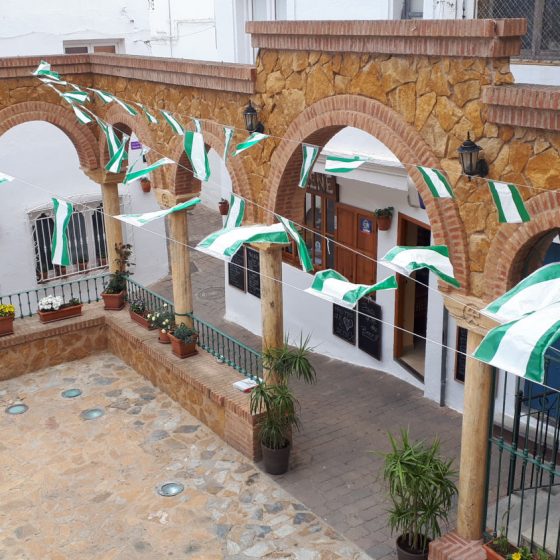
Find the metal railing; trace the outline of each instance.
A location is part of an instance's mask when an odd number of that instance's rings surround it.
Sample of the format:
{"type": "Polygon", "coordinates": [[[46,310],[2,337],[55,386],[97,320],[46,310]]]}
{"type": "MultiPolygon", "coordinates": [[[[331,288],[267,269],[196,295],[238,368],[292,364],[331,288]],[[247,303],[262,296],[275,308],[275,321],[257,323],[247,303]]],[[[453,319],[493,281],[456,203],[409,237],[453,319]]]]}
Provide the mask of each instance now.
{"type": "Polygon", "coordinates": [[[88,277],[83,277],[53,285],[49,285],[5,295],[0,295],[0,304],[13,304],[16,309],[16,317],[22,318],[27,316],[31,316],[37,312],[39,300],[49,295],[61,296],[65,302],[73,298],[77,298],[83,303],[91,303],[99,300],[109,274],[105,273],[100,275],[88,277]]]}

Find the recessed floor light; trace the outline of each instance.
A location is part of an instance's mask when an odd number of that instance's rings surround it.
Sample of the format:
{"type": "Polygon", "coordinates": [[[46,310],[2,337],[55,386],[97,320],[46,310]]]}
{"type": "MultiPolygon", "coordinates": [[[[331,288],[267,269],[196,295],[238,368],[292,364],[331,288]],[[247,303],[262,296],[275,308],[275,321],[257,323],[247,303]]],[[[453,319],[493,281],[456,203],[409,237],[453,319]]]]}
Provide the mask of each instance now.
{"type": "Polygon", "coordinates": [[[69,389],[62,392],[61,395],[64,398],[74,398],[80,396],[83,392],[79,389],[69,389]]]}
{"type": "Polygon", "coordinates": [[[176,495],[180,493],[184,490],[184,486],[180,483],[172,482],[170,483],[166,483],[159,487],[157,491],[159,495],[166,497],[171,497],[176,495]]]}
{"type": "Polygon", "coordinates": [[[100,417],[104,415],[104,411],[103,410],[98,408],[93,408],[95,409],[88,409],[83,411],[80,415],[83,419],[88,420],[95,419],[100,417]]]}
{"type": "Polygon", "coordinates": [[[24,413],[28,410],[28,406],[24,404],[15,404],[10,406],[5,409],[5,412],[9,414],[16,415],[24,413]]]}

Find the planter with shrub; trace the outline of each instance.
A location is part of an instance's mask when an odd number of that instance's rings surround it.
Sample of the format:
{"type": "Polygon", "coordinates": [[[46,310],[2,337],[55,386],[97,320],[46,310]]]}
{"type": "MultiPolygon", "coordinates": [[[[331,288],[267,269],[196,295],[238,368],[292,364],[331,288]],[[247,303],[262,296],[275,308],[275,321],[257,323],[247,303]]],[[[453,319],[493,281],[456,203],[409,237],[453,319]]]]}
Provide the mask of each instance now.
{"type": "Polygon", "coordinates": [[[43,297],[39,302],[38,307],[38,312],[39,318],[42,323],[48,323],[65,319],[82,315],[82,305],[79,299],[71,298],[66,304],[61,296],[51,296],[43,297]]]}
{"type": "Polygon", "coordinates": [[[0,336],[4,336],[8,335],[13,334],[13,324],[15,316],[15,307],[10,304],[0,304],[0,336]]]}
{"type": "Polygon", "coordinates": [[[160,310],[151,313],[146,316],[152,329],[158,329],[158,341],[163,344],[170,344],[171,340],[168,334],[175,328],[175,318],[173,313],[168,309],[168,305],[164,304],[160,310]]]}
{"type": "Polygon", "coordinates": [[[172,351],[174,355],[180,358],[184,358],[197,354],[196,346],[198,335],[197,331],[183,323],[174,329],[172,333],[168,333],[171,340],[172,351]]]}
{"type": "Polygon", "coordinates": [[[394,210],[393,206],[381,209],[376,209],[374,212],[377,222],[378,230],[383,231],[388,231],[391,226],[392,217],[394,210]]]}
{"type": "Polygon", "coordinates": [[[107,310],[121,310],[125,304],[126,289],[127,285],[126,280],[130,273],[129,268],[131,264],[129,260],[132,254],[132,246],[129,244],[115,244],[115,248],[118,256],[115,260],[117,270],[111,275],[108,283],[101,295],[104,301],[104,308],[107,310]]]}
{"type": "Polygon", "coordinates": [[[129,303],[129,312],[131,318],[145,329],[151,330],[155,327],[152,327],[148,318],[150,314],[146,307],[144,299],[140,298],[133,298],[129,303]]]}

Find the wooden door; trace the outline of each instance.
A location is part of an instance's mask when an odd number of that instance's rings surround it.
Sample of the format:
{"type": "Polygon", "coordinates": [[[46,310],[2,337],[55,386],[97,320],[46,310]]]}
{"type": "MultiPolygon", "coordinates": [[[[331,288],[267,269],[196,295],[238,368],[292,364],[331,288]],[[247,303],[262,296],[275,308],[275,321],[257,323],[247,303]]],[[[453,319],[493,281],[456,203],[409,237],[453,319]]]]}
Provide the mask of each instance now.
{"type": "Polygon", "coordinates": [[[340,243],[336,245],[336,269],[351,282],[355,282],[355,266],[356,256],[354,252],[343,248],[340,244],[355,248],[356,215],[353,209],[338,204],[336,213],[337,221],[336,240],[340,243]]]}
{"type": "Polygon", "coordinates": [[[358,255],[356,257],[356,268],[355,283],[370,284],[375,283],[376,275],[376,264],[374,260],[377,250],[377,242],[375,217],[370,213],[359,211],[356,214],[356,247],[359,252],[367,255],[367,257],[358,255]]]}

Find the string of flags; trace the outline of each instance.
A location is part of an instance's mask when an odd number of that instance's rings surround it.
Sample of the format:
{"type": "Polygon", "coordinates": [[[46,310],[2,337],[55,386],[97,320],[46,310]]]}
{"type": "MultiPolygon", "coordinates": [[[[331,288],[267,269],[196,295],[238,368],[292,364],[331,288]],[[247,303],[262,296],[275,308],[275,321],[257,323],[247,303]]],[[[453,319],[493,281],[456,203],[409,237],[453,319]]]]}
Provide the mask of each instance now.
{"type": "Polygon", "coordinates": [[[117,219],[121,221],[137,227],[141,227],[148,223],[158,219],[160,219],[168,215],[179,211],[186,210],[197,205],[201,202],[200,198],[196,197],[167,209],[141,214],[126,214],[113,216],[117,219]]]}
{"type": "Polygon", "coordinates": [[[71,265],[68,247],[69,246],[67,234],[67,230],[73,211],[73,205],[69,202],[55,198],[52,198],[54,217],[54,228],[51,246],[51,259],[53,264],[61,266],[66,266],[71,265]]]}

